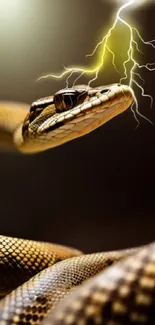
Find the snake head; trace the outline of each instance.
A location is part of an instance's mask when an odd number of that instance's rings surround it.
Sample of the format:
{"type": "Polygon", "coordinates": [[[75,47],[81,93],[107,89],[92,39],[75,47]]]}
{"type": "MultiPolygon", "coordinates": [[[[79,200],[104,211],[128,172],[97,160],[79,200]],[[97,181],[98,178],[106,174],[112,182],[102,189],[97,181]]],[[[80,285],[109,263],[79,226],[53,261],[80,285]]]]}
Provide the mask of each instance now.
{"type": "Polygon", "coordinates": [[[32,103],[30,110],[22,126],[22,151],[31,152],[42,151],[54,147],[76,138],[84,135],[92,131],[108,121],[128,108],[133,101],[134,97],[132,89],[128,86],[117,84],[107,86],[103,86],[92,88],[88,86],[77,86],[60,90],[53,95],[45,98],[42,98],[32,103]]]}

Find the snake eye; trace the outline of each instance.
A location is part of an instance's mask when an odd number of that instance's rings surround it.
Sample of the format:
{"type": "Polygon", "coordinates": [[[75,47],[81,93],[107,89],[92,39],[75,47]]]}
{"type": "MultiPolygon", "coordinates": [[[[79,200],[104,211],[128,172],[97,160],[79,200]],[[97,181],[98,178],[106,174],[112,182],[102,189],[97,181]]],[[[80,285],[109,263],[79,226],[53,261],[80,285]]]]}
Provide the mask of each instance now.
{"type": "Polygon", "coordinates": [[[103,89],[99,92],[102,94],[110,91],[110,89],[106,88],[104,89],[103,89]]]}
{"type": "Polygon", "coordinates": [[[63,93],[61,94],[56,94],[54,97],[54,101],[56,108],[57,112],[60,112],[71,109],[72,108],[76,105],[77,99],[76,94],[72,93],[63,93]]]}
{"type": "Polygon", "coordinates": [[[68,89],[64,89],[58,92],[54,95],[54,101],[56,109],[56,110],[58,113],[69,110],[75,107],[75,106],[80,104],[84,102],[84,101],[87,96],[87,92],[84,90],[68,89]]]}

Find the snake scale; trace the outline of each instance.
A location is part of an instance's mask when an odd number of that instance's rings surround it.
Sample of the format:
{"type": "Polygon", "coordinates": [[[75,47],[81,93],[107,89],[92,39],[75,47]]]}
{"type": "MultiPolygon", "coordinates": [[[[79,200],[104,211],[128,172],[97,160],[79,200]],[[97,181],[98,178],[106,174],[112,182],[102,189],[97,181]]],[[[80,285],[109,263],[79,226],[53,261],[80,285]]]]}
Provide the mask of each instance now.
{"type": "MultiPolygon", "coordinates": [[[[155,243],[143,247],[111,252],[105,252],[89,254],[85,254],[75,249],[55,244],[40,242],[8,237],[0,236],[0,292],[1,296],[0,307],[0,325],[84,325],[90,325],[155,324],[155,243]]],[[[92,131],[127,109],[132,103],[134,99],[134,93],[130,87],[118,84],[93,88],[84,85],[60,90],[55,95],[40,99],[34,102],[30,107],[26,104],[6,102],[0,102],[0,143],[2,147],[20,151],[24,153],[33,153],[49,149],[86,134],[92,131]]]]}

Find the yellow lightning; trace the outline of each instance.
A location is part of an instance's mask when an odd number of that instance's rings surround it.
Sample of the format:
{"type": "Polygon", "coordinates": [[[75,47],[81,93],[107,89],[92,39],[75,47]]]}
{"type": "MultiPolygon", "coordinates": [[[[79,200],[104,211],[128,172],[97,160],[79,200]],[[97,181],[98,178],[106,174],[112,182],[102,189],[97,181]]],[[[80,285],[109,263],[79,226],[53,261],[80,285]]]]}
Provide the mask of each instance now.
{"type": "MultiPolygon", "coordinates": [[[[121,17],[122,12],[127,8],[135,4],[138,0],[129,0],[119,8],[116,14],[115,19],[112,26],[107,33],[102,39],[96,46],[92,53],[86,56],[94,56],[99,46],[102,46],[102,52],[101,56],[100,61],[94,68],[90,69],[83,68],[79,67],[72,67],[68,68],[64,67],[64,71],[59,75],[49,74],[41,77],[37,80],[50,77],[59,79],[67,75],[66,83],[66,87],[68,87],[70,77],[75,73],[79,73],[78,77],[74,81],[73,85],[80,79],[82,75],[87,74],[94,74],[94,77],[88,82],[88,86],[94,81],[98,78],[99,73],[104,64],[106,52],[109,52],[112,56],[112,62],[115,69],[118,72],[115,62],[115,54],[110,48],[108,44],[112,33],[115,29],[118,22],[120,22],[129,29],[130,36],[127,54],[127,59],[123,62],[124,76],[120,78],[120,83],[125,80],[129,80],[128,83],[131,88],[135,84],[141,91],[142,96],[149,97],[151,101],[151,107],[153,103],[153,97],[148,94],[145,94],[143,86],[133,77],[137,76],[140,80],[144,81],[139,73],[135,71],[137,67],[139,69],[144,68],[150,71],[155,71],[155,63],[149,63],[141,65],[138,62],[135,58],[134,51],[134,45],[138,52],[142,53],[139,48],[138,43],[134,38],[134,34],[136,34],[139,40],[145,45],[149,45],[155,49],[155,43],[154,45],[155,40],[145,41],[141,36],[139,32],[136,28],[131,26],[128,22],[121,17]],[[130,69],[129,74],[127,68],[128,63],[132,63],[132,67],[130,69]]],[[[138,123],[139,122],[136,116],[136,113],[151,123],[153,123],[140,113],[138,109],[138,101],[135,95],[134,102],[136,108],[134,112],[133,108],[133,104],[131,109],[138,123]]]]}

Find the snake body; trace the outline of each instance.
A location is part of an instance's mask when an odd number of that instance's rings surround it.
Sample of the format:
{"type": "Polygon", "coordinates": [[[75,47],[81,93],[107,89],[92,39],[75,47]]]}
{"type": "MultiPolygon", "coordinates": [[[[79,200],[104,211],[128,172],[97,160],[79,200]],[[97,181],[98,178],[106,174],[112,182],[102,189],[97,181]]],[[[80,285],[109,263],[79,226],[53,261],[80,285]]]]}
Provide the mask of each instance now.
{"type": "MultiPolygon", "coordinates": [[[[151,244],[144,247],[120,251],[85,255],[74,249],[59,245],[0,236],[0,291],[2,297],[6,295],[0,302],[0,325],[37,325],[43,322],[44,325],[90,325],[155,324],[155,244],[151,244]]],[[[134,99],[134,94],[131,87],[116,84],[92,88],[85,86],[77,86],[70,89],[59,90],[55,95],[35,101],[31,106],[17,103],[0,102],[0,128],[1,144],[5,147],[9,147],[25,153],[32,153],[49,149],[88,133],[124,111],[131,105],[134,99]]]]}
{"type": "Polygon", "coordinates": [[[55,244],[48,243],[44,242],[38,242],[16,238],[13,238],[4,236],[0,236],[0,293],[1,296],[4,296],[17,287],[28,280],[36,274],[43,270],[64,259],[69,258],[80,255],[82,253],[75,249],[70,248],[55,244]]]}
{"type": "Polygon", "coordinates": [[[46,314],[57,305],[60,300],[68,295],[68,293],[88,279],[94,276],[112,264],[122,259],[138,250],[139,249],[132,249],[113,252],[88,254],[84,255],[80,252],[74,249],[46,243],[42,243],[2,236],[0,237],[2,254],[1,263],[2,268],[0,273],[4,275],[0,278],[0,287],[3,288],[2,293],[8,293],[9,283],[12,287],[10,289],[17,288],[0,301],[0,324],[28,324],[39,324],[42,319],[45,318],[46,314]],[[4,279],[5,275],[9,281],[8,285],[4,279]],[[29,280],[21,285],[20,284],[26,280],[29,280]]]}
{"type": "Polygon", "coordinates": [[[46,324],[65,325],[73,325],[100,324],[107,325],[140,324],[155,324],[155,244],[153,243],[142,249],[126,259],[121,261],[88,281],[74,292],[69,295],[66,299],[59,303],[53,313],[46,319],[46,324]]]}

